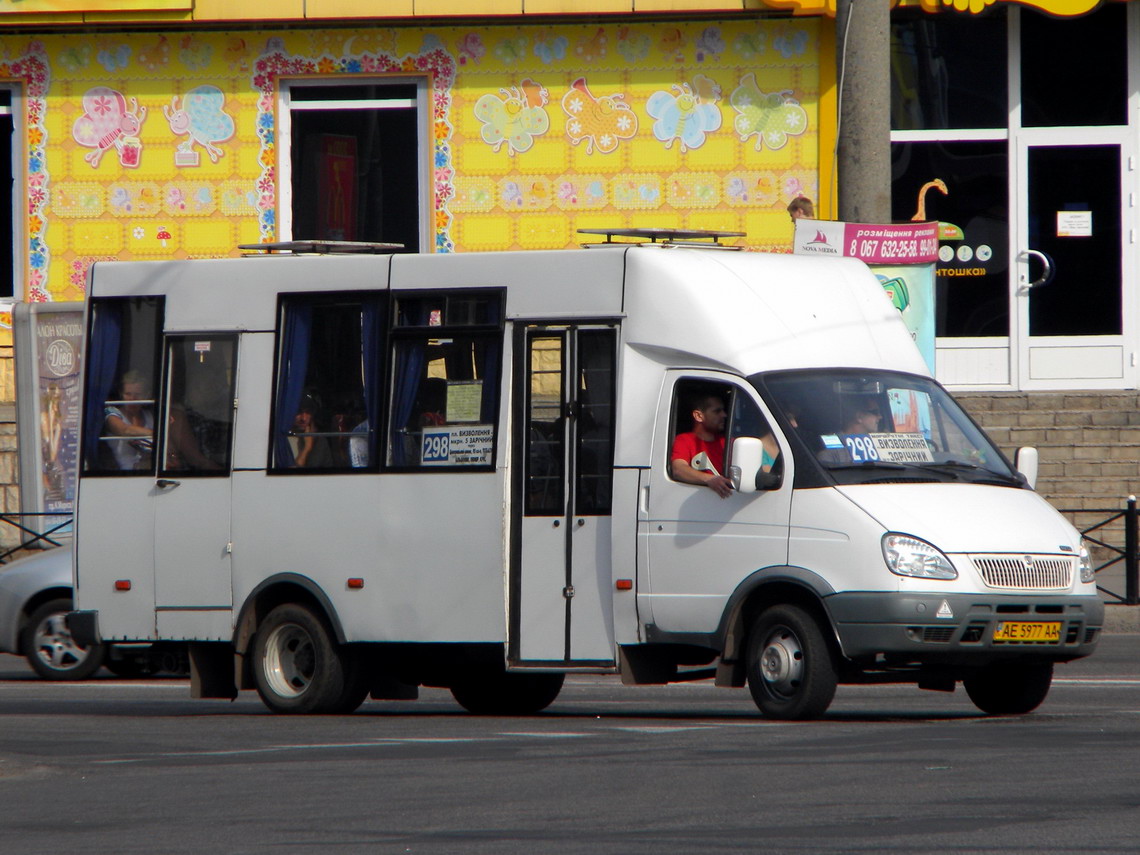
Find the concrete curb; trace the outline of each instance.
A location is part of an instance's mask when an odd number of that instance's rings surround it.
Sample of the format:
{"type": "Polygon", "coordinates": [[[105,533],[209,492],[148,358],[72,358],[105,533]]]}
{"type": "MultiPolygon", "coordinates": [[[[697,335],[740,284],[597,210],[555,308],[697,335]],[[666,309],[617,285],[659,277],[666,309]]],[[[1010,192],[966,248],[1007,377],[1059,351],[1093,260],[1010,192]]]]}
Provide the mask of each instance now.
{"type": "Polygon", "coordinates": [[[1140,633],[1140,606],[1129,606],[1128,605],[1115,604],[1106,604],[1105,612],[1104,633],[1140,633]]]}

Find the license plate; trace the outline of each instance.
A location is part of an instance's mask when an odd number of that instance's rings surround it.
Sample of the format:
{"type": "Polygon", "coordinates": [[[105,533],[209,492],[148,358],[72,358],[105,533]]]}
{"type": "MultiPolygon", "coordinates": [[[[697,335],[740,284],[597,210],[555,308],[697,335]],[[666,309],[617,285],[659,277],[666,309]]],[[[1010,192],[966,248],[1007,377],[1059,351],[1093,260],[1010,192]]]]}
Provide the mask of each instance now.
{"type": "Polygon", "coordinates": [[[994,642],[1038,643],[1059,643],[1061,634],[1061,622],[1010,622],[998,622],[995,627],[993,637],[994,642]]]}

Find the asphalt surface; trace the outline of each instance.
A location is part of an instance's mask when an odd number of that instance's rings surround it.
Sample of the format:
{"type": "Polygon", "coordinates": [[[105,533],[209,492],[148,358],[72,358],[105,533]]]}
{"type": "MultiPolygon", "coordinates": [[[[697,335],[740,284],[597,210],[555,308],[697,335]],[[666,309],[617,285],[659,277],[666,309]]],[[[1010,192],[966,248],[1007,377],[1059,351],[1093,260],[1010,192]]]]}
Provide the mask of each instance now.
{"type": "Polygon", "coordinates": [[[0,853],[466,853],[640,853],[835,852],[1136,853],[1140,842],[1140,635],[1120,633],[1106,636],[1094,657],[1058,667],[1053,690],[1037,713],[996,719],[979,714],[960,689],[952,694],[923,692],[911,687],[842,687],[825,719],[809,723],[771,722],[759,717],[746,691],[717,689],[707,684],[628,688],[609,677],[573,677],[547,713],[520,719],[466,715],[445,691],[425,690],[417,702],[369,702],[350,716],[292,717],[269,715],[252,692],[234,702],[194,701],[184,679],[119,680],[106,675],[79,685],[38,681],[17,658],[0,656],[0,853]]]}

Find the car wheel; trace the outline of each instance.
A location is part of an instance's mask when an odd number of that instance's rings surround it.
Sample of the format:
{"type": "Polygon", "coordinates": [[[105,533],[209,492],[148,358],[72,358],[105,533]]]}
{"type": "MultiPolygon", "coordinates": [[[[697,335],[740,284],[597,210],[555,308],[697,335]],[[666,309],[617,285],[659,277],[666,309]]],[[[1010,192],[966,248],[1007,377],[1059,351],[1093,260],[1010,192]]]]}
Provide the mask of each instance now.
{"type": "Polygon", "coordinates": [[[790,605],[777,605],[764,610],[753,623],[748,642],[747,681],[755,703],[766,717],[783,720],[804,720],[818,718],[827,710],[834,696],[838,681],[838,673],[833,654],[816,619],[802,608],[790,605]]]}
{"type": "Polygon", "coordinates": [[[21,650],[34,671],[44,679],[62,681],[87,679],[95,673],[103,663],[106,651],[102,643],[84,648],[74,641],[66,624],[66,615],[73,609],[72,600],[60,598],[44,603],[33,612],[21,634],[21,650]]]}

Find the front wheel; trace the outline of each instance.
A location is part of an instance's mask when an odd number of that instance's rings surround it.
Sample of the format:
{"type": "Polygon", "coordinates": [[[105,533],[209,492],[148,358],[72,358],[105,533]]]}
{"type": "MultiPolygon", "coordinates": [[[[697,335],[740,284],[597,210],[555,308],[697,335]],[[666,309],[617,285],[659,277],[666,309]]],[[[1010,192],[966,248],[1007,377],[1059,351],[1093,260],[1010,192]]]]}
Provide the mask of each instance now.
{"type": "Polygon", "coordinates": [[[103,663],[106,651],[102,643],[83,648],[73,639],[66,623],[66,617],[73,607],[70,599],[62,598],[46,602],[33,612],[21,634],[21,649],[33,670],[42,678],[57,681],[78,681],[91,677],[103,663]]]}
{"type": "Polygon", "coordinates": [[[352,676],[324,620],[307,607],[296,604],[283,604],[271,610],[256,631],[253,648],[255,685],[263,702],[272,712],[292,714],[347,712],[349,694],[356,695],[348,683],[352,676]]]}
{"type": "Polygon", "coordinates": [[[781,720],[804,720],[818,718],[827,710],[834,696],[838,681],[838,672],[833,653],[816,619],[802,608],[791,605],[777,605],[764,610],[753,623],[748,642],[747,674],[749,688],[755,703],[766,717],[781,720]]]}
{"type": "Polygon", "coordinates": [[[1053,662],[1009,663],[989,666],[963,681],[964,687],[972,702],[983,712],[993,715],[1018,715],[1030,712],[1042,703],[1050,690],[1053,673],[1053,662]]]}

